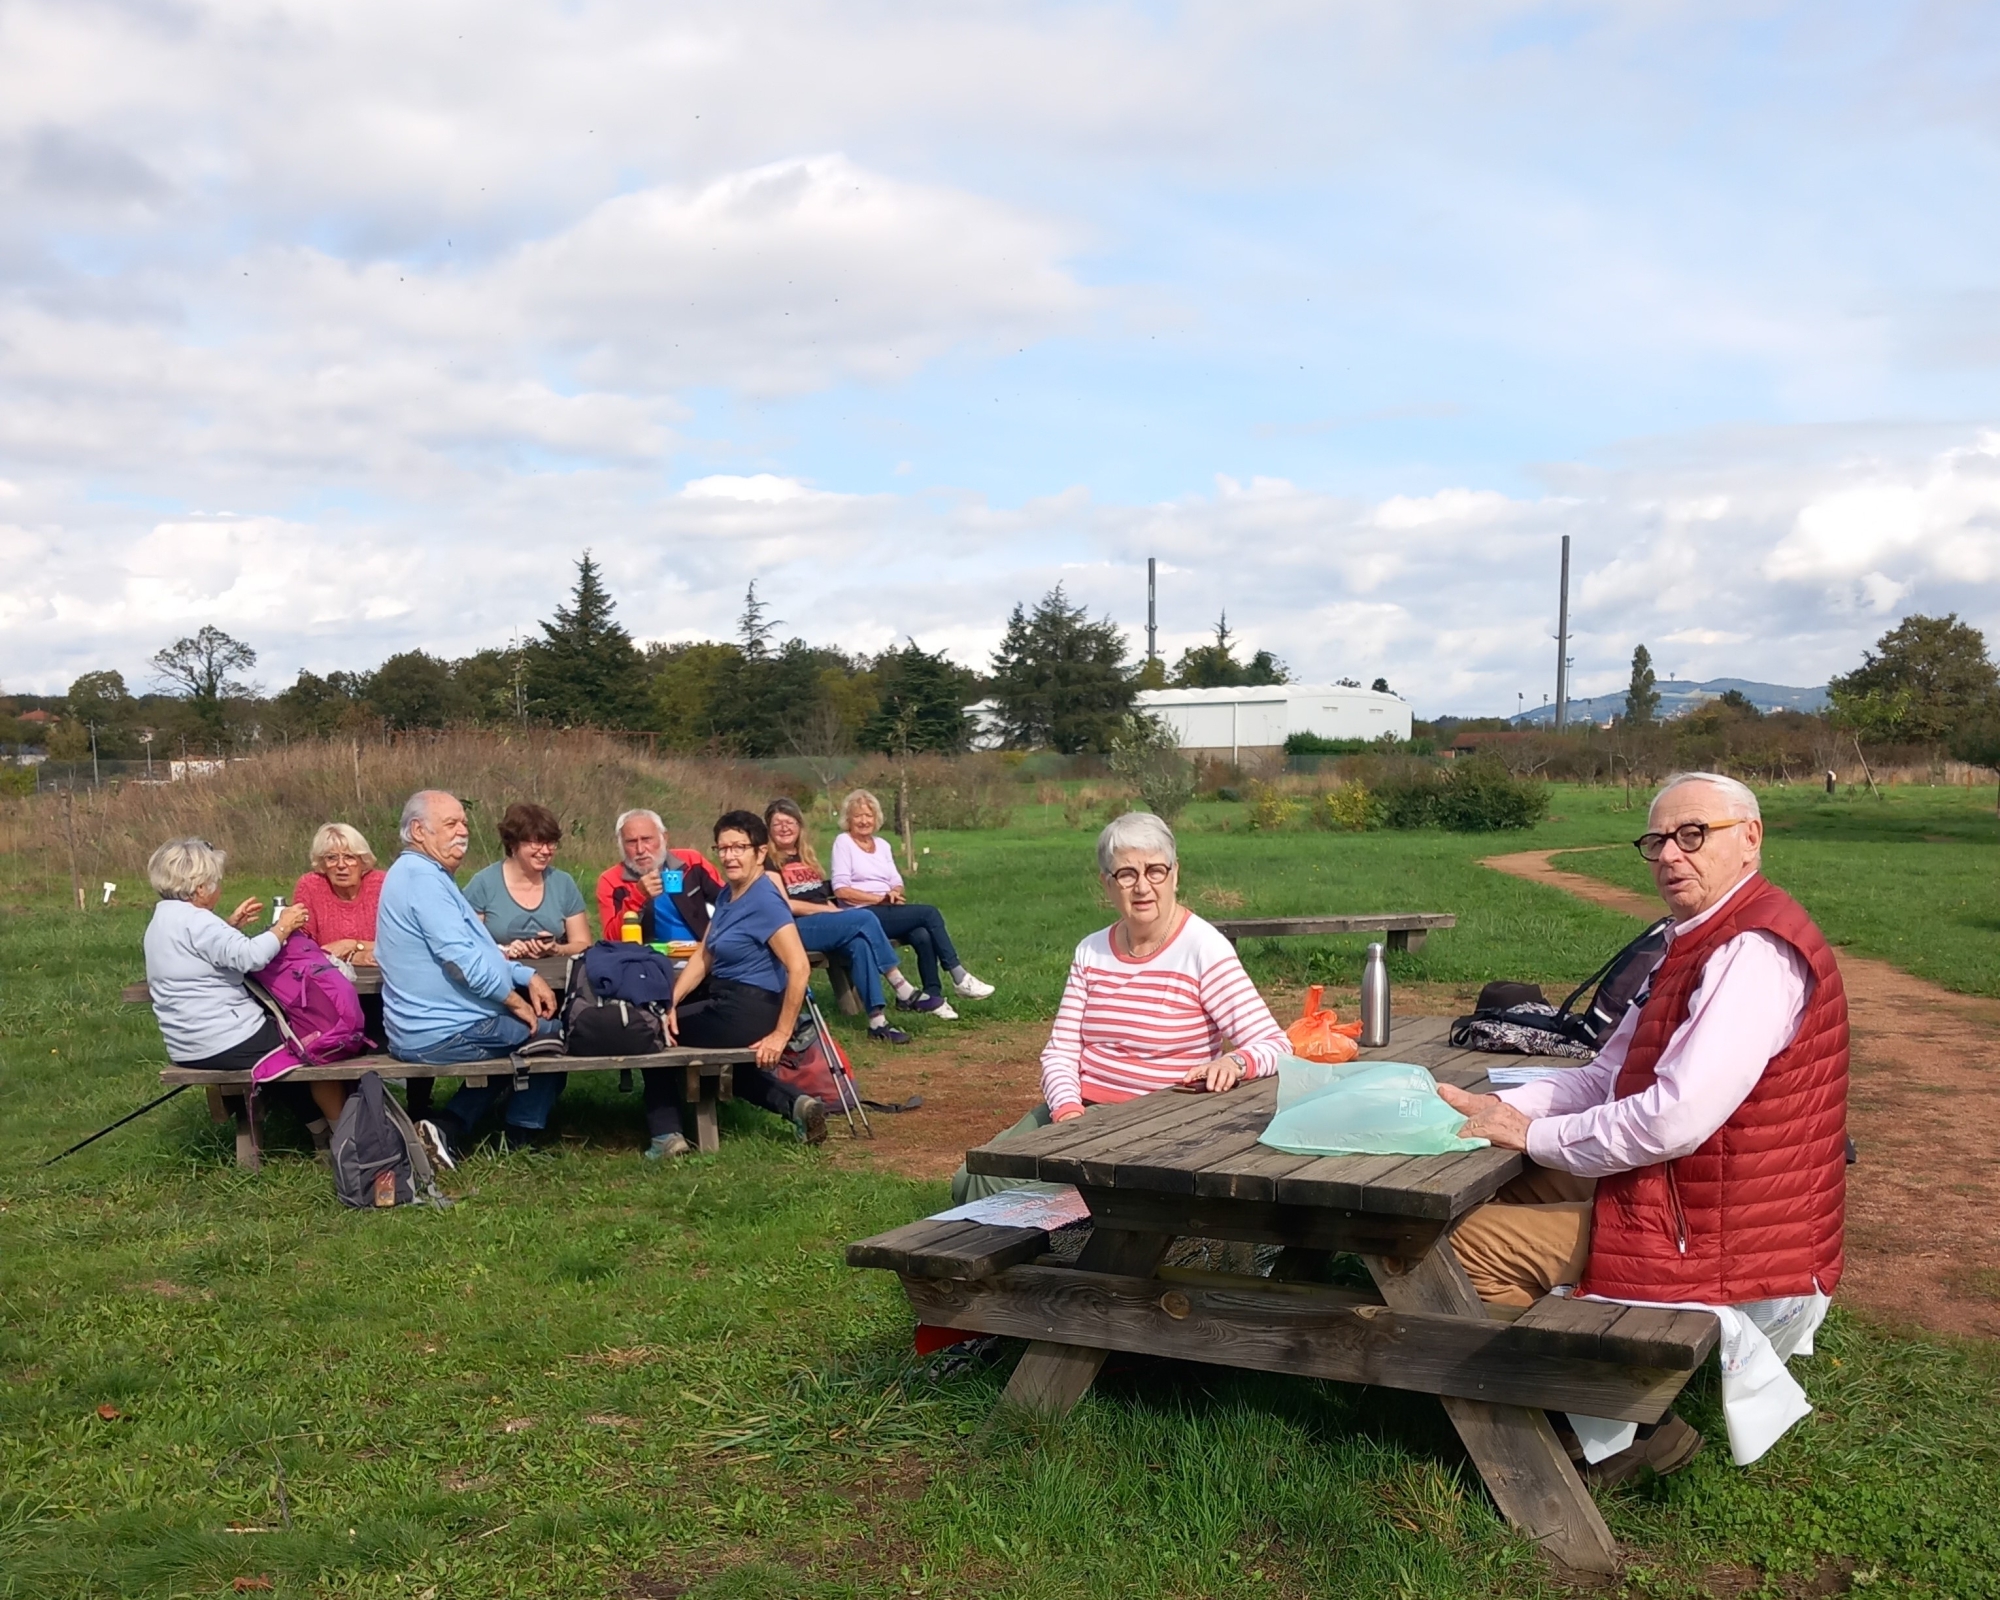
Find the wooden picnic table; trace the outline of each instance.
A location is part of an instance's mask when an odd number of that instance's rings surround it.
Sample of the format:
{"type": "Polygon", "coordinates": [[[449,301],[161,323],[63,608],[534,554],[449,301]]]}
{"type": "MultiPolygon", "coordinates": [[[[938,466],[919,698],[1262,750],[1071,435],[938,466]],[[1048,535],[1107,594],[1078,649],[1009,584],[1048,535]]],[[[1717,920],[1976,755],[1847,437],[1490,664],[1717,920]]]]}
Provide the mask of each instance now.
{"type": "MultiPolygon", "coordinates": [[[[730,1098],[733,1065],[755,1063],[752,1049],[698,1049],[677,1047],[640,1056],[599,1056],[499,1057],[488,1063],[433,1065],[403,1061],[382,1053],[359,1056],[322,1066],[297,1067],[283,1081],[353,1081],[372,1071],[385,1078],[452,1078],[482,1081],[493,1076],[512,1077],[518,1086],[531,1075],[673,1068],[684,1072],[683,1096],[694,1116],[696,1149],[707,1154],[719,1149],[718,1103],[730,1098]]],[[[255,1107],[249,1094],[250,1078],[247,1072],[208,1072],[170,1065],[159,1074],[162,1084],[204,1087],[212,1119],[218,1123],[235,1120],[236,1165],[251,1171],[261,1166],[255,1107]]],[[[551,957],[527,963],[560,994],[566,980],[569,957],[551,957]]],[[[370,996],[380,992],[379,968],[356,967],[356,992],[370,996]]],[[[149,1004],[150,994],[144,982],[125,987],[120,996],[128,1004],[149,1004]]]]}
{"type": "MultiPolygon", "coordinates": [[[[1548,1297],[1519,1313],[1483,1305],[1445,1242],[1452,1225],[1524,1168],[1521,1154],[1495,1149],[1432,1157],[1296,1156],[1257,1143],[1275,1110],[1276,1080],[1265,1078],[1223,1095],[1154,1094],[970,1151],[971,1172],[1077,1186],[1092,1228],[1073,1266],[1046,1255],[1047,1232],[992,1223],[928,1219],[848,1247],[849,1264],[896,1270],[922,1323],[1031,1340],[1004,1393],[1006,1403],[1060,1414],[1082,1397],[1111,1349],[1410,1390],[1440,1399],[1501,1512],[1570,1568],[1607,1573],[1617,1565],[1609,1531],[1546,1416],[1549,1409],[1646,1423],[1660,1420],[1718,1337],[1713,1316],[1548,1297]],[[1272,1278],[1160,1267],[1177,1236],[1284,1246],[1272,1278]],[[1334,1251],[1360,1255],[1377,1294],[1310,1282],[1334,1251]]],[[[1425,1064],[1440,1081],[1481,1089],[1498,1058],[1449,1048],[1445,1018],[1400,1019],[1388,1046],[1363,1055],[1425,1064]]]]}
{"type": "Polygon", "coordinates": [[[1299,916],[1217,920],[1212,924],[1234,944],[1246,937],[1281,937],[1380,933],[1385,934],[1391,950],[1415,952],[1423,948],[1429,931],[1456,927],[1456,915],[1444,913],[1400,913],[1380,914],[1299,916]]]}

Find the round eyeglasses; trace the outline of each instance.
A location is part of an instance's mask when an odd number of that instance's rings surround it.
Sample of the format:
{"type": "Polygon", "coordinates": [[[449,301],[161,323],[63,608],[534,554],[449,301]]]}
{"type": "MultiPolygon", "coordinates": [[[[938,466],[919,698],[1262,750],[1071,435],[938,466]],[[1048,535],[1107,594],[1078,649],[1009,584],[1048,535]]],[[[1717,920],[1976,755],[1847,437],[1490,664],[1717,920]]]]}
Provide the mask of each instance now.
{"type": "Polygon", "coordinates": [[[1632,842],[1644,859],[1650,862],[1660,860],[1667,843],[1671,838],[1683,854],[1690,855],[1700,852],[1710,833],[1742,825],[1750,819],[1737,818],[1714,822],[1692,822],[1681,825],[1669,832],[1648,832],[1632,842]]]}
{"type": "MultiPolygon", "coordinates": [[[[1129,891],[1138,885],[1142,869],[1126,865],[1108,874],[1109,879],[1121,888],[1129,891]]],[[[1148,883],[1155,886],[1165,883],[1173,870],[1173,866],[1167,863],[1153,862],[1144,866],[1143,875],[1148,883]]]]}

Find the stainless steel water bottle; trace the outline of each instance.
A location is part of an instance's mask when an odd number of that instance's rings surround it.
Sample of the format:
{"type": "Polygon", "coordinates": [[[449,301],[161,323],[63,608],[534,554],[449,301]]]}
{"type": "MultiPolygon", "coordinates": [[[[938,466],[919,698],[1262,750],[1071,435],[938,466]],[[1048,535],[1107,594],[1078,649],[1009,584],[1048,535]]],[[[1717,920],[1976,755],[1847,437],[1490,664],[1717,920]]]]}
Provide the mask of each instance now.
{"type": "Polygon", "coordinates": [[[1391,990],[1382,943],[1370,943],[1367,948],[1361,984],[1361,1032],[1358,1041],[1363,1048],[1380,1048],[1389,1042],[1391,1027],[1391,990]]]}

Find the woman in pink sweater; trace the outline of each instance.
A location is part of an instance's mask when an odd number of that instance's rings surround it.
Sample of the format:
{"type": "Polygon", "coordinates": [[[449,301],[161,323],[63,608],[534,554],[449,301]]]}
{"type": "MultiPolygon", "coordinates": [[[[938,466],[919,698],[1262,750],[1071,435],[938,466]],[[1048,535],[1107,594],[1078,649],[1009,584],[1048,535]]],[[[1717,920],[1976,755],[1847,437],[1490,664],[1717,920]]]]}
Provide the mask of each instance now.
{"type": "MultiPolygon", "coordinates": [[[[1172,830],[1149,813],[1127,813],[1105,827],[1098,842],[1099,872],[1120,920],[1079,943],[1048,1044],[1041,1056],[1043,1099],[1009,1134],[1080,1116],[1092,1104],[1117,1102],[1175,1086],[1223,1093],[1250,1078],[1270,1074],[1288,1048],[1285,1034],[1252,984],[1228,940],[1206,921],[1178,904],[1177,850],[1172,830]]],[[[1006,1179],[972,1178],[962,1166],[952,1182],[955,1203],[1019,1185],[1006,1179]]]]}

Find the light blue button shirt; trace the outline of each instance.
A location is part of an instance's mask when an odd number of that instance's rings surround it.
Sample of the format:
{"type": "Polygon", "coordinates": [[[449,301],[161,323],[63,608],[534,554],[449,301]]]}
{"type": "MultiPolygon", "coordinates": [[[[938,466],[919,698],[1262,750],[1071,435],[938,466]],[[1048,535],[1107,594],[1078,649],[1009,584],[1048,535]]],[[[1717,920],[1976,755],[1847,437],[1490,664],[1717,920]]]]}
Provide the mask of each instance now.
{"type": "Polygon", "coordinates": [[[381,970],[385,1025],[392,1054],[426,1050],[469,1027],[505,1013],[504,997],[533,978],[532,968],[507,961],[449,873],[429,857],[407,850],[390,866],[383,882],[377,917],[376,956],[381,970]]]}

